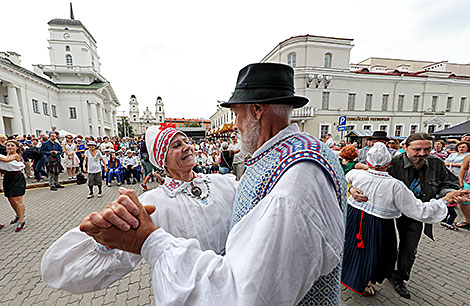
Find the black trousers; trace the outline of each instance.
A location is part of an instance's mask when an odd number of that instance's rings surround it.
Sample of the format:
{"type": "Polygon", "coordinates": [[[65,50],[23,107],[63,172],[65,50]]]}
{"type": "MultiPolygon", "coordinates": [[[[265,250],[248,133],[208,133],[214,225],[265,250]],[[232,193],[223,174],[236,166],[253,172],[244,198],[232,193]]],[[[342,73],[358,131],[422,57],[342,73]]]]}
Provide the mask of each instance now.
{"type": "Polygon", "coordinates": [[[130,181],[131,176],[135,179],[137,177],[136,172],[136,168],[126,168],[125,171],[125,179],[126,181],[130,181]]]}
{"type": "Polygon", "coordinates": [[[404,215],[397,219],[396,220],[396,225],[399,235],[399,248],[396,269],[392,275],[393,279],[401,281],[405,281],[409,280],[412,267],[416,258],[417,250],[423,229],[423,223],[410,218],[404,215]]]}

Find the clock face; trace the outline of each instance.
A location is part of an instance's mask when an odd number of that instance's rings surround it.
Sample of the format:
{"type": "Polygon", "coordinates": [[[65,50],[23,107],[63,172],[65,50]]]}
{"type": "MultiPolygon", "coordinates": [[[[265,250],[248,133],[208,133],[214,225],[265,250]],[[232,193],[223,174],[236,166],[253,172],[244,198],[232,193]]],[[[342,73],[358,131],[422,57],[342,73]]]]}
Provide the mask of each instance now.
{"type": "Polygon", "coordinates": [[[70,34],[69,33],[65,33],[64,32],[63,37],[66,39],[70,38],[70,34]]]}

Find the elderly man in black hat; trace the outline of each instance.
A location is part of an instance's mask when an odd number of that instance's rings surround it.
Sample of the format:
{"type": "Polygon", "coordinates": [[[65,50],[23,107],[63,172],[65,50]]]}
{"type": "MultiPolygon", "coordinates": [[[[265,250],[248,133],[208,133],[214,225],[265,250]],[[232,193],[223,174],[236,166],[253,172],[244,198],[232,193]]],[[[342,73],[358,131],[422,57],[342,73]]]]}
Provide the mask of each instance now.
{"type": "MultiPolygon", "coordinates": [[[[389,138],[387,137],[387,133],[384,131],[374,131],[372,135],[368,140],[368,146],[360,150],[359,151],[358,162],[363,163],[365,164],[366,162],[367,153],[372,146],[377,142],[382,142],[385,144],[388,142],[389,138]]],[[[393,155],[394,152],[389,152],[393,155]]]]}
{"type": "Polygon", "coordinates": [[[296,124],[289,124],[292,109],[304,106],[309,102],[307,98],[294,95],[294,71],[290,66],[272,63],[261,63],[247,66],[240,71],[235,91],[229,101],[222,103],[221,107],[230,107],[236,114],[236,125],[241,133],[244,150],[252,155],[237,190],[231,222],[231,229],[227,239],[225,256],[218,255],[211,251],[202,251],[196,241],[175,237],[154,225],[133,191],[129,190],[102,212],[92,214],[82,222],[81,229],[106,246],[140,254],[146,259],[153,268],[152,284],[157,305],[332,305],[340,305],[340,286],[339,277],[344,231],[342,207],[345,203],[346,190],[343,172],[333,152],[317,139],[306,133],[301,133],[296,124]],[[140,226],[136,230],[121,231],[117,228],[106,225],[106,221],[118,226],[123,222],[139,222],[140,226]],[[134,216],[129,211],[134,210],[139,212],[134,216]]]}

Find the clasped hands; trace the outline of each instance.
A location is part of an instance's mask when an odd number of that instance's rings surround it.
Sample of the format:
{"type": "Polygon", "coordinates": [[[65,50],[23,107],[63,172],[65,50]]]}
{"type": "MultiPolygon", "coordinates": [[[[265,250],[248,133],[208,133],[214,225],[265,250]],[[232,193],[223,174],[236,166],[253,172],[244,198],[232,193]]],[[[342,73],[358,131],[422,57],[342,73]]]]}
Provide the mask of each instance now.
{"type": "Polygon", "coordinates": [[[157,229],[150,216],[155,210],[155,206],[151,205],[142,206],[134,190],[126,189],[121,187],[119,190],[120,196],[109,204],[100,212],[94,212],[85,217],[81,223],[79,229],[83,232],[94,238],[97,242],[109,248],[122,250],[137,254],[141,253],[142,245],[150,234],[157,229]]]}

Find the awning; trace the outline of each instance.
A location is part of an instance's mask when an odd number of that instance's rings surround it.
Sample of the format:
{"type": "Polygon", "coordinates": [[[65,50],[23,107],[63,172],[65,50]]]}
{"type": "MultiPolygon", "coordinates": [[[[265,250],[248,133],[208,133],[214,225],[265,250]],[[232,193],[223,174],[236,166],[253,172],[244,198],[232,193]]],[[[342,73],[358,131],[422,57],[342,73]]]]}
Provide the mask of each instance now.
{"type": "Polygon", "coordinates": [[[432,135],[437,136],[462,136],[467,133],[470,133],[470,121],[467,121],[462,123],[446,129],[432,133],[432,135]]]}
{"type": "Polygon", "coordinates": [[[372,131],[370,130],[356,129],[354,129],[352,130],[346,134],[346,137],[371,137],[372,135],[372,131]]]}

